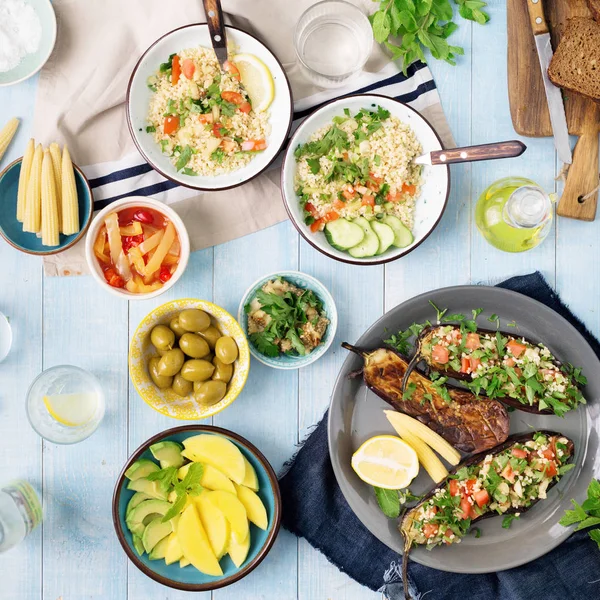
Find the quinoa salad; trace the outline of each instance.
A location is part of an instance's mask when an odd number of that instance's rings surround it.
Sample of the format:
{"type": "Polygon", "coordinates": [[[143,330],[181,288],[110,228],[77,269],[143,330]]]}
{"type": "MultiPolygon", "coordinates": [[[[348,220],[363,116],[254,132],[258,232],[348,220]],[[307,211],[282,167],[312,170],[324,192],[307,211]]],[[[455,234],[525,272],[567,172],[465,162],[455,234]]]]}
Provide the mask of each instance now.
{"type": "Polygon", "coordinates": [[[225,62],[225,72],[221,72],[220,66],[212,49],[197,47],[183,50],[168,57],[156,73],[148,78],[147,84],[152,93],[148,111],[146,132],[152,134],[163,153],[169,156],[177,171],[187,175],[215,176],[237,170],[248,164],[257,153],[266,149],[270,131],[267,112],[257,113],[253,110],[249,96],[241,84],[240,73],[233,60],[225,62]]]}
{"type": "MultiPolygon", "coordinates": [[[[299,145],[294,152],[297,164],[294,186],[304,212],[305,223],[313,233],[329,229],[327,225],[341,219],[351,222],[359,218],[365,218],[370,223],[385,223],[388,216],[396,220],[386,223],[394,229],[397,222],[409,234],[413,227],[415,203],[420,194],[422,184],[421,167],[413,163],[413,159],[422,153],[422,148],[412,129],[380,105],[371,110],[363,109],[353,115],[346,107],[343,116],[335,116],[331,123],[316,131],[305,144],[299,145]]],[[[350,247],[332,240],[328,238],[329,243],[346,250],[350,247]]],[[[357,225],[364,227],[364,221],[358,221],[357,225]]]]}

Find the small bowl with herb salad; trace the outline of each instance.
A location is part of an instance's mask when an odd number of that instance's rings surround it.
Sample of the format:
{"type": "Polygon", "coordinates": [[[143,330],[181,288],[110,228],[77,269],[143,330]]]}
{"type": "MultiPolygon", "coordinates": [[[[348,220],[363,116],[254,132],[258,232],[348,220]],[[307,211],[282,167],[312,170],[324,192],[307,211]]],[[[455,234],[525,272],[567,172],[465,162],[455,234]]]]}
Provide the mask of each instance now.
{"type": "Polygon", "coordinates": [[[238,320],[248,339],[251,354],[260,362],[271,367],[281,369],[297,369],[313,363],[326,353],[334,339],[337,327],[337,310],[331,294],[318,280],[306,274],[295,271],[283,271],[264,276],[252,284],[245,293],[241,301],[238,312],[238,320]]]}
{"type": "Polygon", "coordinates": [[[222,190],[241,185],[264,171],[275,158],[285,143],[291,124],[293,111],[290,87],[282,67],[275,56],[257,39],[241,30],[227,26],[228,58],[222,69],[212,48],[207,24],[194,24],[174,30],[157,40],[140,58],[130,78],[126,103],[128,123],[132,137],[139,151],[154,169],[172,181],[194,189],[207,190],[222,190]]]}
{"type": "Polygon", "coordinates": [[[412,108],[392,98],[371,94],[357,94],[328,103],[309,116],[295,132],[287,149],[282,167],[281,187],[285,206],[291,220],[304,239],[321,252],[334,259],[353,264],[380,264],[394,260],[410,252],[424,241],[437,225],[446,207],[450,186],[448,165],[418,165],[413,160],[419,156],[442,148],[441,140],[429,123],[412,108]]]}

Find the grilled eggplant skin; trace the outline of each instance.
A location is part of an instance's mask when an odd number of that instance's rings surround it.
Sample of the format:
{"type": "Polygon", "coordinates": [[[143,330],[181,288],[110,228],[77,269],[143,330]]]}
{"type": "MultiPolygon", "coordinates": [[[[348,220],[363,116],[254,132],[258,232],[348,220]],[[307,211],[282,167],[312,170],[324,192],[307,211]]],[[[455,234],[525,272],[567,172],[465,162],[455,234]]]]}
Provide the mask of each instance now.
{"type": "MultiPolygon", "coordinates": [[[[406,599],[410,600],[407,576],[408,558],[413,541],[409,536],[409,532],[416,513],[421,506],[429,501],[437,490],[449,485],[452,475],[456,474],[462,467],[468,467],[483,462],[486,457],[491,454],[495,456],[517,443],[523,444],[534,439],[535,435],[542,434],[548,437],[564,437],[568,440],[567,447],[569,457],[565,464],[573,462],[575,449],[573,441],[559,432],[548,430],[536,430],[536,431],[512,435],[501,444],[491,450],[470,456],[450,471],[445,481],[435,485],[415,506],[405,513],[399,525],[399,530],[404,539],[403,568],[403,580],[406,599]]],[[[518,513],[524,514],[541,499],[537,498],[526,508],[517,508],[511,507],[501,515],[506,515],[518,513]]],[[[494,512],[487,512],[472,520],[471,525],[488,517],[501,516],[494,512]]],[[[549,484],[547,491],[551,489],[558,483],[559,479],[549,484]]]]}
{"type": "MultiPolygon", "coordinates": [[[[449,323],[445,323],[441,325],[435,325],[424,328],[419,335],[415,343],[415,352],[409,363],[409,371],[413,371],[421,362],[426,362],[426,367],[417,369],[427,377],[434,371],[457,380],[466,381],[471,381],[471,374],[462,373],[453,369],[447,364],[443,364],[435,362],[431,358],[424,355],[422,351],[423,345],[429,341],[436,330],[442,327],[450,326],[458,329],[461,325],[449,323]]],[[[540,410],[537,406],[522,403],[517,399],[506,396],[499,399],[502,403],[520,411],[535,414],[545,414],[552,415],[555,413],[550,409],[544,409],[540,410]]],[[[537,343],[523,336],[516,337],[512,334],[499,331],[501,335],[510,339],[523,339],[528,343],[535,346],[537,343]]],[[[478,328],[476,333],[481,334],[486,334],[495,336],[497,332],[486,329],[478,328]]],[[[554,358],[551,362],[564,373],[564,368],[562,363],[554,358]]],[[[403,386],[405,387],[408,380],[406,377],[403,386]]],[[[479,394],[486,395],[483,389],[479,394]]]]}
{"type": "Polygon", "coordinates": [[[408,365],[407,360],[394,350],[387,348],[379,348],[372,351],[362,350],[343,342],[342,346],[360,355],[364,361],[362,373],[365,384],[376,394],[391,405],[394,409],[416,418],[436,432],[457,449],[467,453],[484,451],[504,442],[508,436],[510,423],[506,408],[498,401],[477,397],[469,391],[446,385],[452,401],[448,403],[441,396],[431,381],[417,372],[410,374],[410,380],[416,387],[409,399],[403,399],[401,382],[408,365]],[[424,395],[431,395],[431,400],[424,395]]]}

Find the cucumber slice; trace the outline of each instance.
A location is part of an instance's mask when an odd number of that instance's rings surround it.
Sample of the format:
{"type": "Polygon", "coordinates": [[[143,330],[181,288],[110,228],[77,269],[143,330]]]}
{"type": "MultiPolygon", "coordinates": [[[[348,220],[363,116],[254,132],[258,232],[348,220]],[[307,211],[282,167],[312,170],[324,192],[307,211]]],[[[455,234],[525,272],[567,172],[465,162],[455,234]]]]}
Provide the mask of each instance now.
{"type": "Polygon", "coordinates": [[[360,243],[348,250],[348,253],[355,258],[361,258],[375,256],[379,248],[379,239],[372,228],[369,221],[363,217],[357,217],[352,222],[360,227],[364,233],[364,238],[360,243]]]}
{"type": "Polygon", "coordinates": [[[371,226],[374,231],[379,239],[379,248],[376,254],[379,255],[383,254],[393,243],[395,238],[394,232],[390,226],[383,223],[376,221],[371,222],[371,226]]]}
{"type": "Polygon", "coordinates": [[[135,480],[141,478],[146,477],[152,472],[159,470],[159,466],[155,462],[148,459],[139,459],[130,466],[125,473],[126,477],[131,480],[135,480]]]}
{"type": "Polygon", "coordinates": [[[174,467],[178,468],[182,466],[184,462],[184,459],[181,454],[183,447],[178,443],[171,441],[163,441],[150,446],[150,451],[155,458],[160,461],[161,468],[174,467]]]}
{"type": "Polygon", "coordinates": [[[135,549],[139,556],[143,555],[145,550],[141,539],[142,538],[135,534],[131,537],[133,537],[133,544],[135,549]]]}
{"type": "Polygon", "coordinates": [[[343,218],[327,223],[324,232],[328,243],[337,250],[344,251],[349,249],[357,245],[364,239],[365,233],[361,227],[343,218]]]}
{"type": "Polygon", "coordinates": [[[399,248],[403,248],[413,243],[414,238],[410,230],[402,223],[400,219],[392,215],[386,215],[382,221],[392,229],[394,233],[394,241],[393,245],[399,248]]]}

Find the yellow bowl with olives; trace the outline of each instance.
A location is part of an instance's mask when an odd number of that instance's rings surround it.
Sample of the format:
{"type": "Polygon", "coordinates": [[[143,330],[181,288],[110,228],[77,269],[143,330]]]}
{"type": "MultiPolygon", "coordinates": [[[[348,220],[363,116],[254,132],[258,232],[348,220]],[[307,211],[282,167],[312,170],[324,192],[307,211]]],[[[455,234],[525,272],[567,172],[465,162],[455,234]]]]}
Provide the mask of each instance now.
{"type": "Polygon", "coordinates": [[[208,301],[188,298],[168,302],[156,308],[141,321],[132,338],[129,355],[129,366],[130,376],[135,388],[145,402],[154,409],[167,416],[183,420],[204,419],[219,412],[231,404],[241,392],[247,380],[250,364],[250,355],[247,340],[237,321],[224,309],[208,301]]]}

